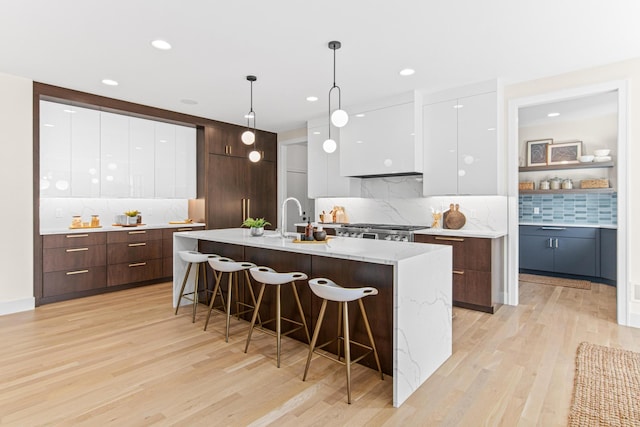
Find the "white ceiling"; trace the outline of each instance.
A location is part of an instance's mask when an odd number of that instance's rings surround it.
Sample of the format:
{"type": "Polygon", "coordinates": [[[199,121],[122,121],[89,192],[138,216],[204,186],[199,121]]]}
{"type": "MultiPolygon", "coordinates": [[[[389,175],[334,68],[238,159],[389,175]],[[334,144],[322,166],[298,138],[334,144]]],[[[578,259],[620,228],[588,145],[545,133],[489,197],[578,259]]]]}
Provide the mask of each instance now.
{"type": "Polygon", "coordinates": [[[617,91],[610,91],[583,97],[576,98],[550,103],[522,108],[519,109],[518,122],[519,127],[540,126],[562,122],[589,119],[617,114],[618,110],[618,95],[617,91]],[[558,114],[550,118],[549,114],[558,114]]]}
{"type": "Polygon", "coordinates": [[[337,53],[337,83],[342,89],[342,106],[356,105],[415,89],[439,90],[499,77],[507,84],[640,56],[640,0],[484,0],[434,1],[330,0],[311,2],[296,0],[259,1],[169,0],[112,0],[108,2],[68,0],[0,0],[0,72],[26,77],[41,82],[242,125],[249,108],[249,84],[244,77],[255,73],[254,100],[258,128],[279,132],[303,127],[306,120],[323,114],[328,109],[327,98],[332,82],[332,53],[326,43],[338,39],[344,46],[337,53]],[[149,43],[159,37],[174,45],[171,51],[157,51],[149,43]],[[413,67],[417,73],[410,77],[399,77],[399,69],[413,67]],[[100,83],[103,78],[117,79],[119,86],[111,88],[100,83]],[[311,94],[321,99],[313,104],[304,99],[311,94]],[[184,99],[196,100],[198,105],[186,105],[184,99]]]}

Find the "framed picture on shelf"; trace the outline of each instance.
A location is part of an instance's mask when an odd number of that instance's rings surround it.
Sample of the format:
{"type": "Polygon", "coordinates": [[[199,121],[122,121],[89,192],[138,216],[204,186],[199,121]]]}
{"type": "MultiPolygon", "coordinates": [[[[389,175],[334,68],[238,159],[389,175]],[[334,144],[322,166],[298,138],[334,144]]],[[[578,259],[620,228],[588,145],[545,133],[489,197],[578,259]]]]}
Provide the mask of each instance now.
{"type": "Polygon", "coordinates": [[[582,142],[580,141],[561,143],[549,145],[547,148],[547,165],[557,165],[579,163],[579,158],[582,154],[582,142]]]}
{"type": "Polygon", "coordinates": [[[548,154],[547,147],[554,143],[552,138],[547,139],[533,140],[527,141],[527,166],[542,166],[547,165],[547,156],[548,154]]]}

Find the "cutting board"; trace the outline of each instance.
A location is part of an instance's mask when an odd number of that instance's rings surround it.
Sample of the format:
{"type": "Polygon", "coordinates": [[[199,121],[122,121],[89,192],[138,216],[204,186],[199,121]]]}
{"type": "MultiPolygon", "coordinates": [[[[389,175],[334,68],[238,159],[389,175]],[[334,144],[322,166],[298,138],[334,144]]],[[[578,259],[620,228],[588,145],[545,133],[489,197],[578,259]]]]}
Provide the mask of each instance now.
{"type": "Polygon", "coordinates": [[[466,223],[466,219],[465,215],[459,212],[459,205],[457,204],[454,206],[452,203],[449,210],[444,212],[443,217],[443,222],[444,228],[451,229],[459,229],[463,227],[466,223]]]}

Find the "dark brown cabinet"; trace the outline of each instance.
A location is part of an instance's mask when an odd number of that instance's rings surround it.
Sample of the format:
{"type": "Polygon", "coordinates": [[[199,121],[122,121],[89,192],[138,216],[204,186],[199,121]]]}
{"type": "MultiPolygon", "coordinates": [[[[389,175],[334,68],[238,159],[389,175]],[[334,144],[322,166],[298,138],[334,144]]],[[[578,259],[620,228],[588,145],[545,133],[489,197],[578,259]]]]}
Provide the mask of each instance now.
{"type": "Polygon", "coordinates": [[[239,136],[246,128],[237,126],[222,124],[205,128],[205,144],[208,148],[205,153],[207,160],[205,166],[205,181],[203,186],[206,199],[206,221],[208,229],[239,228],[246,217],[265,218],[275,226],[277,218],[277,165],[276,134],[257,130],[256,150],[263,152],[264,158],[255,164],[248,159],[248,153],[255,147],[243,145],[239,136]]]}
{"type": "Polygon", "coordinates": [[[454,236],[444,236],[422,235],[417,234],[415,238],[415,242],[435,244],[443,244],[452,246],[453,252],[453,305],[493,313],[494,309],[495,297],[493,290],[494,282],[497,278],[498,272],[492,272],[492,254],[495,250],[492,244],[492,239],[454,236]]]}
{"type": "Polygon", "coordinates": [[[107,286],[114,286],[149,281],[162,278],[162,229],[144,230],[135,229],[130,231],[115,231],[107,233],[107,286]]]}
{"type": "Polygon", "coordinates": [[[106,286],[106,239],[104,233],[71,233],[67,234],[43,236],[42,244],[43,250],[43,281],[42,300],[52,300],[64,299],[66,295],[76,292],[93,290],[106,286]]]}

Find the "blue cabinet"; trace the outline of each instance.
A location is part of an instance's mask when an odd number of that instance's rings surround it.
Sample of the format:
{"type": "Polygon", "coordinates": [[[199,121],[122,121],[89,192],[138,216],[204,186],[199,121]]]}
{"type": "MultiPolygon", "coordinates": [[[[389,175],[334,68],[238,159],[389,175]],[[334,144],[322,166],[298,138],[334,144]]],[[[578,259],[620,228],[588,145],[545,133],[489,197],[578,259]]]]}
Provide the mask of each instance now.
{"type": "Polygon", "coordinates": [[[600,277],[600,230],[596,228],[580,227],[531,226],[520,226],[520,269],[545,271],[549,272],[596,277],[600,277]]]}
{"type": "Polygon", "coordinates": [[[600,230],[601,235],[600,242],[600,251],[601,277],[613,281],[617,280],[617,229],[608,229],[604,228],[600,230]]]}

